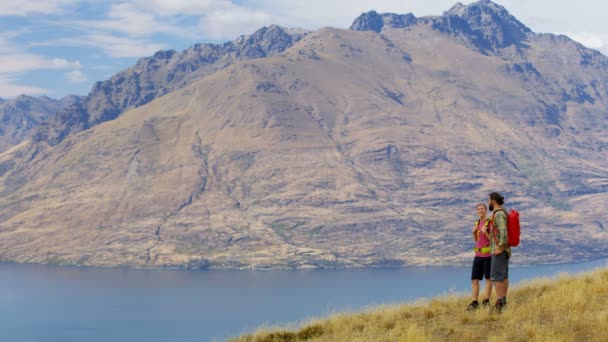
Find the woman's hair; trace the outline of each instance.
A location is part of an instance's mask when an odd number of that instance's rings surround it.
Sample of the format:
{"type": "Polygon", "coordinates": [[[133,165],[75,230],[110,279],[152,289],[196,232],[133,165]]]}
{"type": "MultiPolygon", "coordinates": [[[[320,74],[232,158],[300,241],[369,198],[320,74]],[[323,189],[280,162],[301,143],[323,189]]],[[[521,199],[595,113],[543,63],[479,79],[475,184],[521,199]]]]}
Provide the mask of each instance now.
{"type": "Polygon", "coordinates": [[[489,194],[489,196],[491,200],[495,200],[499,205],[503,205],[504,203],[504,197],[497,192],[492,192],[494,193],[489,194]]]}
{"type": "Polygon", "coordinates": [[[483,208],[487,210],[487,208],[486,204],[482,203],[478,203],[475,208],[479,208],[477,207],[482,206],[485,207],[483,208]]]}

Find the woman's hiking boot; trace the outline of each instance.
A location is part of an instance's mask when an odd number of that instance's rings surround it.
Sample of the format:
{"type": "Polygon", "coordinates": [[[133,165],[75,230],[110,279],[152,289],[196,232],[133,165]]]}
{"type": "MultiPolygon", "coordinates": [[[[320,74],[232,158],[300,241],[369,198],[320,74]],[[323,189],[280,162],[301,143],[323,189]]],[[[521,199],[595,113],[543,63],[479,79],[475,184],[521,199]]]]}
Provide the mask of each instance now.
{"type": "Polygon", "coordinates": [[[473,311],[479,308],[479,303],[476,299],[475,301],[472,301],[467,308],[467,311],[473,311]]]}
{"type": "Polygon", "coordinates": [[[482,301],[482,306],[486,307],[490,305],[490,300],[487,298],[482,301]]]}

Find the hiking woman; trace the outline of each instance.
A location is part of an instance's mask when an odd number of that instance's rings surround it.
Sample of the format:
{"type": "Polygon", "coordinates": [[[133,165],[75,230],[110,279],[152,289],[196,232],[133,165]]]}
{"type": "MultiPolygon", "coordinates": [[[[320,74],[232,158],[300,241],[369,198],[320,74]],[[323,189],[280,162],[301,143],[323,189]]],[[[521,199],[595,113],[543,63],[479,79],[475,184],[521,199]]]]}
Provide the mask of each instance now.
{"type": "Polygon", "coordinates": [[[489,224],[491,219],[487,218],[487,208],[485,204],[479,203],[476,207],[476,211],[479,218],[476,222],[472,230],[473,238],[476,244],[474,249],[475,255],[472,267],[472,272],[471,276],[472,284],[472,302],[468,305],[468,310],[475,310],[480,306],[478,301],[480,286],[480,281],[485,277],[486,282],[485,291],[485,298],[481,304],[485,306],[489,305],[489,300],[492,290],[492,283],[490,279],[491,263],[490,240],[489,224]]]}

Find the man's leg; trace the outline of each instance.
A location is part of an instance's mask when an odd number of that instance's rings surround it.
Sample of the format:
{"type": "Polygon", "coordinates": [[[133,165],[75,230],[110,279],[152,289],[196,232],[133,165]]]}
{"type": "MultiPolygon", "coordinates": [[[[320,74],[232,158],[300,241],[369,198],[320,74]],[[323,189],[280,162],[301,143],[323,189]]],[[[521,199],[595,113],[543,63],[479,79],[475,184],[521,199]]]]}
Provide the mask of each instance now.
{"type": "Polygon", "coordinates": [[[509,283],[508,270],[509,261],[510,257],[507,257],[506,260],[506,272],[504,282],[504,295],[505,305],[506,303],[506,299],[508,292],[509,283]]]}
{"type": "Polygon", "coordinates": [[[503,281],[494,280],[493,282],[495,285],[496,289],[497,299],[500,300],[504,298],[505,296],[505,283],[504,279],[503,281]]]}
{"type": "Polygon", "coordinates": [[[503,307],[506,303],[505,301],[506,291],[508,284],[508,257],[505,251],[500,254],[492,257],[491,274],[491,280],[494,282],[496,290],[497,300],[495,307],[496,312],[501,312],[503,307]]]}

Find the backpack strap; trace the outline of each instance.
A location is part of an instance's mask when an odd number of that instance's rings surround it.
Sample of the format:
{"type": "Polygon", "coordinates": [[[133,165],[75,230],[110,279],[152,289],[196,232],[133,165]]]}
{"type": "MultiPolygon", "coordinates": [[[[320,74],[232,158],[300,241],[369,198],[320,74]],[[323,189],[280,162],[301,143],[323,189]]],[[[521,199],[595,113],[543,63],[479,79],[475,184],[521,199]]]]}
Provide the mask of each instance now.
{"type": "Polygon", "coordinates": [[[503,211],[507,216],[506,209],[505,211],[502,207],[501,209],[498,209],[493,212],[491,224],[491,234],[494,238],[496,245],[498,246],[499,244],[497,236],[497,234],[494,223],[495,215],[496,215],[498,211],[503,211]]]}

